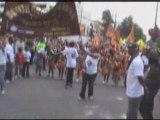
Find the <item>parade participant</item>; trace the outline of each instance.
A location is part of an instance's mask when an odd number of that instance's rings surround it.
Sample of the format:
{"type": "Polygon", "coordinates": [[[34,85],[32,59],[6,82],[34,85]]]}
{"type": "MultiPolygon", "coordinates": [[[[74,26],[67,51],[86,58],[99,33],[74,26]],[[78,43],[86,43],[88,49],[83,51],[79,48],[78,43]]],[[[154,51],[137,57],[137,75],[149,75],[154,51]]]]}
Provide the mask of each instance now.
{"type": "Polygon", "coordinates": [[[94,47],[93,48],[92,47],[90,51],[91,52],[87,51],[84,50],[87,55],[86,59],[85,60],[85,69],[82,80],[82,84],[81,91],[79,95],[78,100],[84,100],[85,98],[85,94],[87,85],[88,83],[88,98],[90,99],[94,99],[93,95],[94,87],[94,82],[96,78],[97,74],[98,64],[100,56],[98,52],[98,48],[94,47]]]}
{"type": "MultiPolygon", "coordinates": [[[[42,39],[38,42],[36,50],[39,51],[41,49],[45,49],[46,47],[45,41],[42,39]]],[[[45,63],[46,59],[45,61],[45,55],[43,58],[43,70],[45,70],[45,63]]]]}
{"type": "Polygon", "coordinates": [[[27,79],[30,75],[29,74],[29,68],[30,62],[31,54],[28,47],[26,45],[25,49],[24,53],[23,51],[24,61],[23,65],[22,76],[23,78],[27,77],[27,79]]]}
{"type": "Polygon", "coordinates": [[[131,61],[128,68],[126,82],[126,94],[128,98],[128,102],[127,115],[127,119],[137,119],[137,116],[139,108],[142,98],[144,94],[144,90],[145,86],[143,79],[143,75],[144,69],[143,63],[141,57],[139,55],[138,48],[136,44],[132,44],[128,47],[128,51],[131,56],[131,61]]]}
{"type": "Polygon", "coordinates": [[[36,63],[36,75],[37,73],[40,77],[41,76],[41,72],[43,65],[43,63],[44,51],[45,50],[41,49],[37,52],[36,61],[35,59],[36,63]]]}
{"type": "Polygon", "coordinates": [[[5,47],[5,53],[7,57],[7,61],[6,66],[7,64],[6,69],[5,77],[6,83],[11,83],[9,82],[13,81],[13,70],[14,56],[14,52],[12,44],[13,42],[12,36],[11,38],[10,36],[5,47]]]}
{"type": "Polygon", "coordinates": [[[84,55],[83,54],[81,50],[79,50],[79,58],[77,62],[77,68],[76,72],[77,70],[76,76],[77,74],[76,78],[77,76],[76,81],[77,82],[79,82],[79,78],[82,70],[83,68],[84,55]]]}
{"type": "Polygon", "coordinates": [[[76,58],[80,57],[79,56],[77,50],[74,46],[75,45],[74,42],[70,42],[69,45],[69,47],[63,51],[63,55],[65,55],[67,60],[66,69],[67,67],[67,75],[65,88],[68,88],[68,86],[72,87],[73,78],[73,74],[74,70],[76,67],[76,58]]]}
{"type": "Polygon", "coordinates": [[[59,77],[62,81],[63,79],[63,77],[65,65],[65,60],[64,56],[61,55],[58,61],[58,65],[57,66],[59,73],[59,77]]]}
{"type": "Polygon", "coordinates": [[[21,78],[22,77],[22,73],[23,61],[24,57],[23,54],[22,49],[23,48],[19,47],[17,54],[16,52],[16,56],[15,60],[16,58],[15,63],[15,78],[21,78]]]}
{"type": "Polygon", "coordinates": [[[4,49],[5,45],[3,38],[1,38],[0,41],[0,80],[1,94],[5,94],[5,90],[4,89],[5,83],[4,79],[6,70],[6,57],[4,49]]]}
{"type": "Polygon", "coordinates": [[[47,55],[48,53],[48,76],[49,78],[51,73],[52,75],[52,79],[54,77],[54,73],[55,63],[55,58],[56,50],[52,48],[53,49],[49,49],[47,55]]]}
{"type": "Polygon", "coordinates": [[[147,90],[144,96],[140,106],[140,112],[143,118],[146,119],[155,119],[153,118],[154,102],[155,96],[157,95],[158,91],[160,88],[160,50],[159,52],[160,44],[160,32],[156,25],[156,27],[153,30],[152,28],[152,34],[150,33],[151,31],[151,30],[149,30],[149,34],[150,34],[151,38],[147,43],[147,56],[149,60],[149,69],[147,71],[148,75],[146,75],[145,84],[146,82],[147,90]]]}

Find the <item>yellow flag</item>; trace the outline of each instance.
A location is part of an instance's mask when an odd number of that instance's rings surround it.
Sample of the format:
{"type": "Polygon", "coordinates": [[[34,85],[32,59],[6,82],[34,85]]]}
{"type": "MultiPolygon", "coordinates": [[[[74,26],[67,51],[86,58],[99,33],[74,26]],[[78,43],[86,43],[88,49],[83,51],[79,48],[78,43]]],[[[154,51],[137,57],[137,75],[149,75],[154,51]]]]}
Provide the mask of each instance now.
{"type": "Polygon", "coordinates": [[[137,43],[139,50],[143,50],[145,45],[144,41],[141,39],[140,39],[135,43],[137,43]]]}

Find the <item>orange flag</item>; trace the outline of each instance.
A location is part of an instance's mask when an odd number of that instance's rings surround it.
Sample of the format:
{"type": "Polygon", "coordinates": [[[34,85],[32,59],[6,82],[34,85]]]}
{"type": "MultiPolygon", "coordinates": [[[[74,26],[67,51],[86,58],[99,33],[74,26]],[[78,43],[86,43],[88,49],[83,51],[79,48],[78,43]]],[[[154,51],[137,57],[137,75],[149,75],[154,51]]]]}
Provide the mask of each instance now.
{"type": "Polygon", "coordinates": [[[97,32],[92,41],[92,46],[98,47],[100,44],[100,37],[98,33],[97,32]]]}
{"type": "Polygon", "coordinates": [[[85,24],[80,23],[80,34],[83,35],[85,34],[85,24]]]}
{"type": "Polygon", "coordinates": [[[125,42],[131,44],[134,43],[135,38],[134,33],[134,26],[132,25],[131,31],[126,40],[128,40],[125,42]]]}
{"type": "Polygon", "coordinates": [[[106,37],[110,39],[110,43],[116,47],[117,49],[118,45],[118,40],[119,36],[118,38],[118,32],[114,29],[112,25],[110,24],[106,32],[106,37]]]}

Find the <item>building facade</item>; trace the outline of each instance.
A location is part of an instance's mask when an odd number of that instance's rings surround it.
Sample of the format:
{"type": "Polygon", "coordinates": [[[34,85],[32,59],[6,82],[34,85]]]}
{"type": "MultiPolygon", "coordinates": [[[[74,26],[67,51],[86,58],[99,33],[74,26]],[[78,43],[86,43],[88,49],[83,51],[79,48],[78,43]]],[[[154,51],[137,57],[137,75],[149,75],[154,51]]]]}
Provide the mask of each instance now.
{"type": "Polygon", "coordinates": [[[2,17],[4,10],[4,8],[5,2],[0,2],[0,28],[1,30],[2,17]]]}

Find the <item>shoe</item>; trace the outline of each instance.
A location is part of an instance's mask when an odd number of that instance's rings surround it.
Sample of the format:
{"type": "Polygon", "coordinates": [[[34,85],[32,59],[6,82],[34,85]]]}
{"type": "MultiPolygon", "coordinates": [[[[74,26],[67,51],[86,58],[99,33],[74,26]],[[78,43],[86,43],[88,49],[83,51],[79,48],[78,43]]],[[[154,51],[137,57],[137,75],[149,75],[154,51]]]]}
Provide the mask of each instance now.
{"type": "Polygon", "coordinates": [[[6,84],[9,84],[11,82],[8,80],[6,80],[6,84]]]}
{"type": "Polygon", "coordinates": [[[79,79],[77,77],[76,82],[79,82],[79,79]]]}
{"type": "Polygon", "coordinates": [[[107,82],[103,81],[103,85],[104,84],[107,82]]]}
{"type": "Polygon", "coordinates": [[[78,100],[80,101],[84,100],[82,97],[78,96],[78,100]]]}
{"type": "Polygon", "coordinates": [[[71,88],[73,88],[72,84],[68,86],[71,88]]]}
{"type": "Polygon", "coordinates": [[[20,79],[23,77],[20,75],[19,78],[20,79]]]}
{"type": "Polygon", "coordinates": [[[15,76],[14,79],[16,79],[20,76],[15,76]]]}
{"type": "Polygon", "coordinates": [[[2,90],[1,93],[3,96],[5,94],[5,90],[2,90]]]}
{"type": "Polygon", "coordinates": [[[92,100],[95,98],[92,96],[90,96],[89,99],[92,100]]]}
{"type": "Polygon", "coordinates": [[[68,87],[68,85],[65,85],[65,89],[69,88],[68,87]]]}
{"type": "Polygon", "coordinates": [[[15,78],[12,78],[13,83],[15,80],[15,78]]]}

